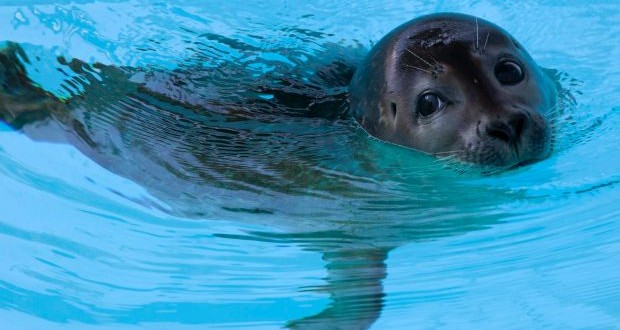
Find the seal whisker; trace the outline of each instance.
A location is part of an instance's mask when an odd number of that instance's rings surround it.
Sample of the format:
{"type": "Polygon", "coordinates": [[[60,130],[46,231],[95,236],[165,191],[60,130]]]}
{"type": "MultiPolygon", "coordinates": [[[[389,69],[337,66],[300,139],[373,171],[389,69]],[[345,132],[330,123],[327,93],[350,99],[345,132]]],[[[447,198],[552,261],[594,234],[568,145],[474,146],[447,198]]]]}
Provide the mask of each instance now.
{"type": "Polygon", "coordinates": [[[443,156],[435,154],[435,156],[438,158],[434,161],[437,163],[455,163],[459,161],[459,159],[457,155],[449,155],[443,156]]]}
{"type": "Polygon", "coordinates": [[[414,52],[407,48],[404,49],[407,51],[423,62],[427,65],[430,67],[428,68],[433,68],[433,65],[432,65],[427,61],[423,59],[423,58],[416,54],[414,52]]]}
{"type": "Polygon", "coordinates": [[[465,149],[457,149],[459,150],[454,150],[438,152],[434,153],[434,154],[438,156],[449,155],[459,154],[466,151],[465,149]]]}
{"type": "Polygon", "coordinates": [[[487,32],[487,34],[485,42],[483,47],[482,52],[485,52],[486,51],[486,47],[489,39],[490,32],[491,31],[487,32]]]}
{"type": "Polygon", "coordinates": [[[460,150],[456,150],[441,152],[434,153],[433,155],[438,158],[438,160],[442,161],[453,162],[462,163],[466,150],[462,149],[460,150]]]}
{"type": "Polygon", "coordinates": [[[543,117],[544,117],[547,119],[555,118],[556,117],[558,113],[560,113],[562,108],[560,107],[558,103],[556,103],[556,104],[548,109],[543,113],[543,117]]]}
{"type": "Polygon", "coordinates": [[[416,69],[427,73],[429,74],[433,74],[433,72],[427,69],[422,68],[418,67],[405,64],[403,65],[406,67],[416,69]]]}
{"type": "Polygon", "coordinates": [[[479,30],[478,19],[476,16],[475,20],[476,28],[476,41],[475,50],[478,51],[479,49],[479,30]]]}

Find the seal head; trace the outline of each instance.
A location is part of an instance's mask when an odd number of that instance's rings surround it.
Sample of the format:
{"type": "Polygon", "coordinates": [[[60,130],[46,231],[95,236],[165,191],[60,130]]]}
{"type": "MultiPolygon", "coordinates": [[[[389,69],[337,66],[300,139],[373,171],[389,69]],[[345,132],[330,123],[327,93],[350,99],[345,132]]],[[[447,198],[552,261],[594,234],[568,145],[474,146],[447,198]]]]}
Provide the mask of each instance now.
{"type": "Polygon", "coordinates": [[[371,135],[379,139],[439,156],[453,157],[465,162],[492,166],[509,167],[542,159],[550,154],[550,129],[547,116],[557,103],[555,85],[514,38],[505,31],[489,22],[472,16],[457,14],[435,14],[418,18],[402,25],[388,34],[373,47],[354,75],[349,87],[352,112],[358,123],[371,135]]]}

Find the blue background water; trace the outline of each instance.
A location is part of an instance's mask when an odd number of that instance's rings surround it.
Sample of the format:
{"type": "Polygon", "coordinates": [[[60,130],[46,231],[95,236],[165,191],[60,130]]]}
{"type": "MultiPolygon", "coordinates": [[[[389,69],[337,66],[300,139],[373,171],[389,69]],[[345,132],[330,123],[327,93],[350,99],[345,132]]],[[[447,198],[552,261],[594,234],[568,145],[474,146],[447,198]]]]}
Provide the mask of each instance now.
{"type": "MultiPolygon", "coordinates": [[[[317,247],[335,242],[323,233],[340,224],[346,233],[371,238],[367,244],[395,243],[386,262],[385,305],[373,328],[510,328],[609,329],[620,325],[620,186],[619,130],[620,124],[620,4],[583,1],[525,1],[512,4],[499,1],[441,2],[307,2],[270,1],[259,4],[182,1],[3,1],[0,10],[0,39],[24,43],[28,52],[42,57],[32,78],[59,96],[67,92],[60,79],[53,79],[55,56],[61,55],[114,65],[176,67],[180,59],[191,57],[192,31],[210,32],[265,49],[287,47],[317,51],[325,42],[369,46],[399,24],[425,13],[452,11],[473,14],[496,23],[512,33],[541,65],[567,73],[562,85],[576,98],[576,105],[562,118],[558,148],[551,158],[519,170],[487,177],[416,167],[413,153],[372,141],[366,147],[381,157],[379,172],[368,185],[378,192],[372,196],[338,194],[319,199],[298,193],[263,201],[274,215],[219,213],[218,201],[203,204],[212,215],[199,219],[170,215],[171,201],[152,195],[152,191],[102,167],[71,146],[33,141],[3,125],[0,134],[0,314],[3,329],[125,328],[236,328],[279,328],[291,321],[318,313],[331,303],[328,294],[320,289],[328,272],[317,247]],[[294,34],[298,27],[323,33],[311,42],[294,34]],[[418,223],[443,223],[423,233],[415,233],[418,223]],[[308,236],[286,236],[290,231],[308,236]]],[[[325,166],[340,178],[350,175],[355,182],[362,180],[353,169],[325,166]]],[[[225,56],[215,58],[223,61],[235,59],[234,51],[225,56]]],[[[253,203],[239,194],[239,204],[253,203]]],[[[268,54],[274,62],[287,60],[268,54]]]]}

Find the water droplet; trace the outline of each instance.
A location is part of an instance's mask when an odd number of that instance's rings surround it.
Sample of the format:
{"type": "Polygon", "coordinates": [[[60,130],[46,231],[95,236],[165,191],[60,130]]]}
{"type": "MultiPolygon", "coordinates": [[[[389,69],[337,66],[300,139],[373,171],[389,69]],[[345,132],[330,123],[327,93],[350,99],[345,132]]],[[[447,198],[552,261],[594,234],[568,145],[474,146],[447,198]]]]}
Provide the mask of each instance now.
{"type": "Polygon", "coordinates": [[[29,20],[26,17],[21,10],[17,10],[14,15],[12,22],[13,28],[16,28],[22,25],[27,25],[29,24],[29,20]]]}

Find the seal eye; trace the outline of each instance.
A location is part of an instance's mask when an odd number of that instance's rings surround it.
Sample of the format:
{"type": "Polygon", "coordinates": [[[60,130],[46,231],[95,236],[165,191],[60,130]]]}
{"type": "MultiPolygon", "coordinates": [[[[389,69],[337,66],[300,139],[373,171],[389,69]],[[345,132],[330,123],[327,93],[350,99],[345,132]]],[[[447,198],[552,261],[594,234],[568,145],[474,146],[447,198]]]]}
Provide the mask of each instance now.
{"type": "Polygon", "coordinates": [[[423,117],[427,117],[440,110],[445,107],[445,102],[437,95],[433,93],[426,93],[422,95],[418,100],[416,108],[418,113],[423,117]]]}
{"type": "Polygon", "coordinates": [[[514,85],[519,83],[524,79],[524,75],[523,70],[520,65],[513,61],[508,60],[504,60],[497,64],[494,72],[496,77],[501,84],[506,85],[514,85]]]}

